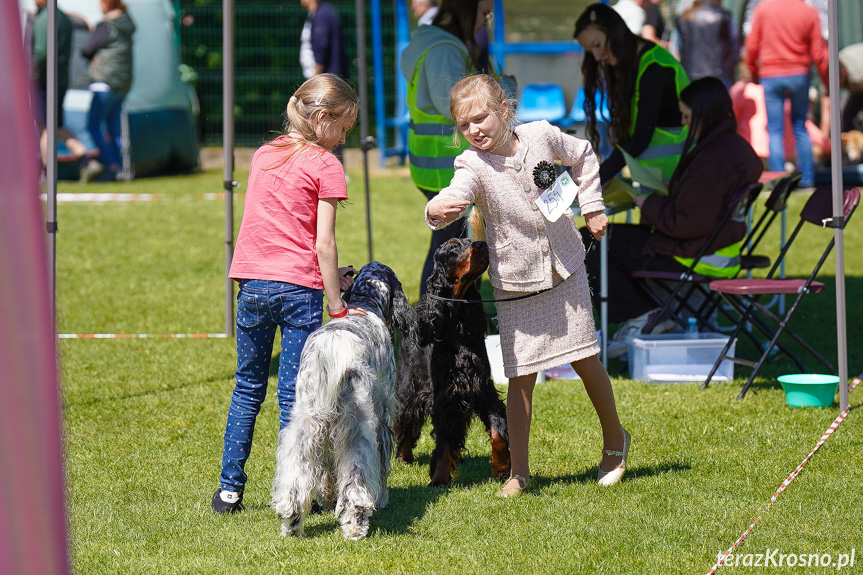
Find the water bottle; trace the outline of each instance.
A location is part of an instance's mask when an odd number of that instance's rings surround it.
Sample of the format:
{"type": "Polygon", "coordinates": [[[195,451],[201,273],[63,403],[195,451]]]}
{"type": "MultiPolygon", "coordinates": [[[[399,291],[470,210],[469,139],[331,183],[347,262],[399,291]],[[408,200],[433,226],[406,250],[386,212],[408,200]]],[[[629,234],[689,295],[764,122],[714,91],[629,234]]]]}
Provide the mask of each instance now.
{"type": "Polygon", "coordinates": [[[688,320],[687,328],[684,335],[685,339],[698,339],[698,329],[697,318],[693,317],[689,317],[688,320]]]}

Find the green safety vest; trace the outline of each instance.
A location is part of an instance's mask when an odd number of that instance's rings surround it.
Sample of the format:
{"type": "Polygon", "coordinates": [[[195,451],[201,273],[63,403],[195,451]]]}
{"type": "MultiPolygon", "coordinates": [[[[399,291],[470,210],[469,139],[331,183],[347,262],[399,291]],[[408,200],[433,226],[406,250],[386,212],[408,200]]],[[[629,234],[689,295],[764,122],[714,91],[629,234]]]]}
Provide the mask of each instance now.
{"type": "Polygon", "coordinates": [[[407,88],[407,98],[410,117],[408,141],[410,173],[415,184],[421,189],[436,192],[449,185],[454,175],[454,159],[470,146],[464,137],[459,138],[460,146],[454,146],[453,137],[453,122],[444,116],[437,114],[430,114],[418,108],[416,102],[418,77],[423,62],[428,54],[428,49],[421,57],[415,69],[413,77],[407,88]]]}
{"type": "MultiPolygon", "coordinates": [[[[733,278],[740,272],[740,266],[741,242],[737,242],[718,250],[713,254],[703,256],[695,266],[693,272],[697,274],[720,278],[733,278]]],[[[674,259],[688,268],[694,260],[693,258],[684,258],[675,256],[674,259]]]]}
{"type": "MultiPolygon", "coordinates": [[[[688,132],[687,126],[677,127],[656,127],[648,147],[636,159],[641,165],[659,167],[662,171],[662,179],[666,180],[670,179],[679,161],[688,132]]],[[[676,90],[678,98],[682,90],[689,84],[689,80],[681,64],[665,49],[659,46],[655,46],[646,51],[639,62],[632,107],[630,135],[634,132],[637,118],[637,104],[639,100],[639,84],[642,76],[649,65],[656,64],[672,68],[675,73],[676,90]]]]}

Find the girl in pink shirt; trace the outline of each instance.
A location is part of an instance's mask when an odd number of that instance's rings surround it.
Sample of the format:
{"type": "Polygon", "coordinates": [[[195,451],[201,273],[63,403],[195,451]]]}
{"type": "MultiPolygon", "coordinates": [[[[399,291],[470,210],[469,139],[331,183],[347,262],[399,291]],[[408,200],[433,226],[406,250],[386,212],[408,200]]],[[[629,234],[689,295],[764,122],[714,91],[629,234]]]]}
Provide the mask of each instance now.
{"type": "Polygon", "coordinates": [[[320,74],[306,81],[291,97],[286,110],[285,133],[259,148],[252,159],[242,222],[229,275],[240,284],[237,299],[237,360],[236,383],[232,396],[225,433],[220,485],[210,503],[215,513],[235,513],[241,511],[246,475],[243,468],[249,456],[256,417],[266,396],[272,351],[277,328],[282,332],[277,391],[281,429],[290,421],[300,355],[307,338],[322,322],[324,293],[328,302],[326,309],[331,318],[366,312],[346,305],[339,292],[351,286],[353,267],[339,268],[335,232],[335,219],[338,202],[348,199],[343,165],[329,151],[344,142],[346,133],[356,121],[359,102],[355,91],[335,74],[320,74]]]}

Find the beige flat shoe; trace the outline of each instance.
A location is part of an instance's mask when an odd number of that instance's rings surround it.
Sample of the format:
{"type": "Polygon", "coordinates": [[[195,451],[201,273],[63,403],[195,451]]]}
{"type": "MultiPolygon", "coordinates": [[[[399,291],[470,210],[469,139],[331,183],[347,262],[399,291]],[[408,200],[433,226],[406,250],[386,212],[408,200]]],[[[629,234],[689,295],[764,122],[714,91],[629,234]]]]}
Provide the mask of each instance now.
{"type": "Polygon", "coordinates": [[[605,450],[601,451],[604,455],[621,456],[623,461],[614,469],[610,471],[604,471],[599,467],[597,480],[598,484],[605,487],[609,487],[618,483],[622,478],[625,472],[626,462],[631,441],[631,435],[623,428],[624,440],[623,451],[605,450]]]}
{"type": "Polygon", "coordinates": [[[519,487],[504,487],[499,490],[496,495],[502,498],[507,498],[516,497],[527,491],[528,487],[529,481],[520,475],[512,474],[509,479],[515,479],[519,482],[519,487]]]}

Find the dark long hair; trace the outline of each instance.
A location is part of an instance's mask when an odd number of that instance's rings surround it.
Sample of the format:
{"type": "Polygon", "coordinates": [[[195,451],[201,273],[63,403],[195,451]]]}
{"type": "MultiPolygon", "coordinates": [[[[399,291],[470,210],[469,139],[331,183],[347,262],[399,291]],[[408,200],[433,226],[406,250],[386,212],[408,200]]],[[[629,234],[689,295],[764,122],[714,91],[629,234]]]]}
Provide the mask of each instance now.
{"type": "Polygon", "coordinates": [[[585,95],[586,128],[589,139],[596,148],[599,142],[599,135],[597,129],[595,98],[597,90],[606,92],[610,116],[608,133],[611,144],[619,144],[629,139],[632,120],[632,99],[634,95],[639,58],[639,48],[648,43],[631,32],[620,15],[607,4],[595,3],[588,6],[576,20],[574,38],[591,26],[606,35],[611,51],[617,60],[616,66],[607,66],[598,62],[589,51],[585,50],[582,63],[583,84],[585,95]]]}
{"type": "Polygon", "coordinates": [[[689,124],[687,137],[684,143],[683,153],[670,181],[669,188],[673,189],[676,182],[682,174],[697,149],[693,144],[697,137],[699,142],[704,140],[716,127],[730,118],[734,121],[734,126],[736,130],[736,121],[733,110],[732,100],[724,83],[718,78],[711,76],[706,76],[694,81],[680,92],[680,101],[691,109],[691,119],[689,124]]]}
{"type": "Polygon", "coordinates": [[[445,30],[460,39],[468,49],[474,69],[479,70],[478,58],[479,54],[479,48],[476,44],[474,31],[476,26],[476,22],[479,0],[442,0],[432,24],[445,30]]]}

